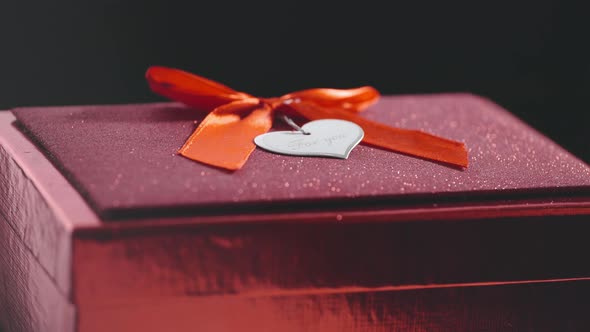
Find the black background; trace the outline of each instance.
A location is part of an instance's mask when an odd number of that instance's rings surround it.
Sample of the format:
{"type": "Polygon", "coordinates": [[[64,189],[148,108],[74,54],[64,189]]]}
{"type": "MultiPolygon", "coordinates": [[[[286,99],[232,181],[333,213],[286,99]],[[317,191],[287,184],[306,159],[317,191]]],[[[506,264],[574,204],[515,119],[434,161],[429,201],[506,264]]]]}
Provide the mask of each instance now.
{"type": "Polygon", "coordinates": [[[360,1],[326,3],[277,1],[268,3],[244,2],[110,1],[60,1],[13,1],[0,5],[0,108],[6,109],[17,106],[127,103],[163,100],[150,92],[144,81],[144,72],[149,65],[164,65],[184,69],[222,82],[239,90],[262,96],[274,96],[298,89],[317,87],[349,88],[364,85],[373,85],[383,94],[446,92],[471,92],[491,98],[586,161],[590,163],[590,77],[589,12],[582,2],[550,0],[501,2],[489,1],[364,2],[360,1]]]}

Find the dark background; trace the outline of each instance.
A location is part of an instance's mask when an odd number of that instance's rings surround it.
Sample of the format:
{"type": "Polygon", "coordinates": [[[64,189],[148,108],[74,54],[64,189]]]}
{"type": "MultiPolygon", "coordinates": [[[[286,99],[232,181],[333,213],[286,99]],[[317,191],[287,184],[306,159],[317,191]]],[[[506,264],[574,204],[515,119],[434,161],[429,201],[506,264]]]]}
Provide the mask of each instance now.
{"type": "Polygon", "coordinates": [[[380,4],[358,1],[343,3],[284,2],[262,3],[244,1],[238,4],[225,2],[131,1],[55,1],[12,1],[0,5],[0,108],[8,109],[15,106],[126,103],[163,100],[150,92],[144,81],[144,72],[149,65],[164,65],[180,68],[220,81],[237,89],[261,96],[274,96],[298,89],[317,87],[345,88],[371,84],[384,94],[447,92],[471,92],[491,98],[586,161],[590,163],[590,117],[589,113],[590,77],[589,12],[581,2],[550,0],[501,2],[483,1],[384,2],[380,4]]]}

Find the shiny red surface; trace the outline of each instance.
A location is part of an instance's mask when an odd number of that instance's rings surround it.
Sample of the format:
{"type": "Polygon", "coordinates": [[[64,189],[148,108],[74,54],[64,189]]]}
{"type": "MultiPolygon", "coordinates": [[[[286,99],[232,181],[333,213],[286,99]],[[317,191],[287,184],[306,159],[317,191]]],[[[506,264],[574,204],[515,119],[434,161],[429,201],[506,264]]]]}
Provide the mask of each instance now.
{"type": "Polygon", "coordinates": [[[541,332],[576,332],[590,330],[590,320],[586,312],[590,304],[590,281],[577,282],[531,283],[516,285],[502,285],[410,290],[404,291],[373,291],[358,293],[309,294],[250,297],[239,296],[176,298],[155,302],[129,303],[125,306],[101,307],[90,307],[80,315],[79,328],[83,331],[110,331],[115,332],[138,331],[154,332],[159,331],[204,331],[213,332],[246,331],[307,331],[338,332],[342,331],[457,332],[489,331],[500,332],[530,331],[541,332]]]}

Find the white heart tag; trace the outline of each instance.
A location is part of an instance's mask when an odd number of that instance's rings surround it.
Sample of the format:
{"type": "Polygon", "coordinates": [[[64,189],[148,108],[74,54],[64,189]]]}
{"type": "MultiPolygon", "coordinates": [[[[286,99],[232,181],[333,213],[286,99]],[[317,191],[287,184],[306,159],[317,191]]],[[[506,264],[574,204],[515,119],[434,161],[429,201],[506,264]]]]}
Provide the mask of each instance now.
{"type": "Polygon", "coordinates": [[[323,156],[347,159],[351,151],[364,137],[364,133],[361,127],[352,122],[336,119],[323,119],[309,122],[300,128],[308,134],[297,131],[282,131],[266,133],[258,136],[254,139],[255,144],[261,148],[273,152],[281,154],[301,156],[323,156]]]}

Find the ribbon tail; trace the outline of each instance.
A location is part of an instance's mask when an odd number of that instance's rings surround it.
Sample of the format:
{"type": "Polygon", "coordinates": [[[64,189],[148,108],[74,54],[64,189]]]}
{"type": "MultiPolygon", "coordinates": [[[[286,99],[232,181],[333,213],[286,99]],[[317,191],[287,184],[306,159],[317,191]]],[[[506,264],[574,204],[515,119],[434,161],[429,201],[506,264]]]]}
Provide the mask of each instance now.
{"type": "Polygon", "coordinates": [[[256,97],[233,102],[219,107],[208,114],[178,152],[187,158],[210,165],[230,170],[238,170],[243,166],[256,146],[253,141],[255,137],[268,131],[272,125],[272,109],[270,105],[260,102],[256,97]]]}
{"type": "Polygon", "coordinates": [[[289,105],[295,112],[310,120],[333,118],[354,122],[363,128],[365,134],[363,142],[374,146],[426,159],[461,167],[468,167],[468,154],[464,143],[447,139],[433,135],[417,130],[411,130],[392,127],[383,124],[368,120],[352,112],[340,111],[328,108],[316,107],[312,104],[303,102],[289,105]]]}

